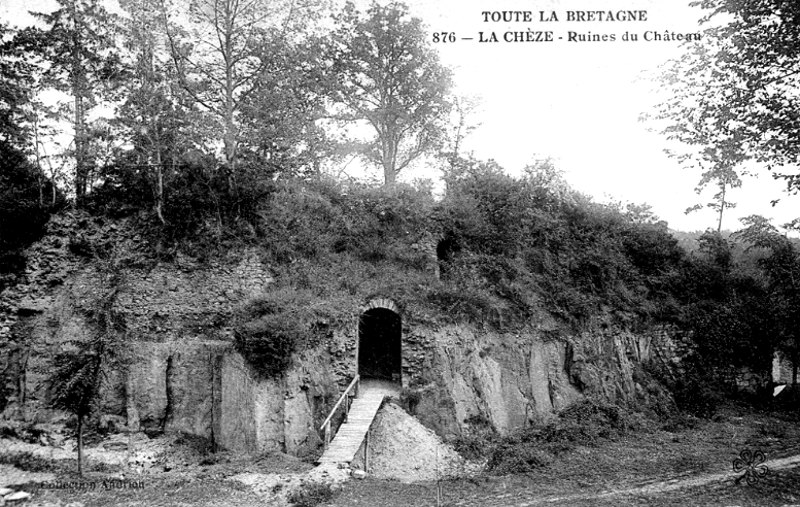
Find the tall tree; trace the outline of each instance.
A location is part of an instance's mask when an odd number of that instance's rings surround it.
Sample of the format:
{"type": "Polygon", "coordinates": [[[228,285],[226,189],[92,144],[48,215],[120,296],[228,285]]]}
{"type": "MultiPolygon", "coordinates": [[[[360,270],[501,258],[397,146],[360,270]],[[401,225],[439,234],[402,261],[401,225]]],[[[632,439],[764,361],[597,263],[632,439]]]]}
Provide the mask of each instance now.
{"type": "Polygon", "coordinates": [[[131,149],[126,153],[118,155],[123,164],[130,164],[146,175],[151,185],[155,212],[162,224],[166,222],[163,212],[167,167],[174,167],[183,147],[179,140],[183,132],[185,112],[181,106],[176,88],[175,75],[169,66],[170,56],[166,35],[163,25],[163,3],[159,0],[123,0],[120,5],[129,13],[123,26],[128,74],[123,86],[125,99],[119,104],[116,121],[121,126],[131,149]]]}
{"type": "Polygon", "coordinates": [[[93,165],[91,139],[90,113],[116,80],[119,68],[113,32],[116,23],[114,17],[107,12],[99,0],[57,0],[58,8],[50,13],[35,14],[48,28],[42,29],[31,27],[17,34],[18,43],[28,48],[30,56],[37,56],[46,62],[43,68],[43,83],[71,96],[71,102],[64,107],[74,130],[74,153],[75,169],[74,188],[77,202],[81,202],[91,187],[93,165]]]}
{"type": "Polygon", "coordinates": [[[331,77],[327,72],[320,38],[308,36],[300,43],[290,41],[272,29],[259,47],[258,56],[262,63],[262,70],[253,83],[252,92],[242,101],[241,130],[243,137],[242,155],[273,173],[280,172],[319,174],[323,162],[336,156],[336,145],[331,139],[331,134],[321,123],[329,116],[326,106],[327,88],[323,83],[331,77]]]}
{"type": "Polygon", "coordinates": [[[693,4],[707,10],[702,21],[706,27],[701,40],[688,45],[685,54],[666,68],[665,80],[672,97],[660,105],[657,116],[666,121],[665,135],[675,140],[698,148],[696,159],[714,162],[714,171],[728,172],[741,169],[743,162],[751,161],[776,171],[773,175],[787,179],[789,189],[800,190],[800,174],[790,171],[800,163],[800,6],[795,0],[699,0],[693,4]]]}
{"type": "Polygon", "coordinates": [[[333,71],[337,77],[333,97],[341,107],[340,118],[352,121],[366,121],[376,135],[364,148],[363,153],[368,160],[383,168],[385,184],[394,184],[398,173],[420,156],[439,147],[443,140],[444,124],[451,108],[448,96],[451,85],[451,72],[439,62],[438,55],[427,42],[429,38],[420,18],[410,17],[407,6],[401,3],[392,3],[384,7],[373,2],[364,15],[357,10],[353,3],[349,2],[336,18],[338,29],[334,32],[330,58],[333,63],[333,71]]]}
{"type": "Polygon", "coordinates": [[[270,28],[278,28],[281,35],[287,37],[300,31],[303,22],[313,18],[311,12],[320,2],[313,0],[188,0],[186,10],[175,9],[178,3],[163,8],[172,57],[181,85],[190,98],[210,116],[223,143],[223,155],[231,176],[231,183],[234,187],[240,151],[239,146],[242,138],[240,117],[244,103],[253,92],[258,80],[267,69],[268,61],[260,57],[260,51],[270,28]],[[189,22],[184,24],[181,19],[167,17],[167,12],[188,12],[189,22]]]}
{"type": "MultiPolygon", "coordinates": [[[[37,153],[38,125],[31,121],[31,114],[37,106],[34,90],[38,72],[38,68],[25,58],[25,48],[18,43],[13,31],[0,23],[0,274],[20,268],[19,260],[25,265],[19,250],[39,236],[56,202],[57,192],[52,179],[48,179],[43,173],[40,156],[29,156],[37,153]],[[52,199],[45,201],[44,194],[52,195],[52,199]]],[[[0,276],[0,291],[4,283],[0,276]]]]}
{"type": "Polygon", "coordinates": [[[0,23],[0,141],[20,147],[25,144],[26,134],[21,124],[25,106],[31,99],[30,90],[26,83],[31,81],[35,70],[31,64],[25,61],[23,50],[12,38],[14,32],[6,25],[0,23]]]}

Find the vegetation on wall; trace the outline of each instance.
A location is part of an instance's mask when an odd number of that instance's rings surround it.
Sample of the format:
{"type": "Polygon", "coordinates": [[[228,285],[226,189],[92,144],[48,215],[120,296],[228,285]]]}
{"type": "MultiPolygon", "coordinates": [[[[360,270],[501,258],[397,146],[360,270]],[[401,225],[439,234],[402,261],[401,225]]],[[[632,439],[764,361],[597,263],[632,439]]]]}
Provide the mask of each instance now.
{"type": "MultiPolygon", "coordinates": [[[[164,260],[180,252],[200,259],[244,245],[258,248],[275,272],[275,283],[237,316],[236,345],[266,376],[278,375],[288,367],[292,355],[356,314],[364,300],[386,295],[403,308],[404,321],[437,324],[457,322],[504,331],[518,331],[545,314],[555,316],[567,330],[580,331],[602,323],[638,331],[668,322],[696,343],[696,360],[722,379],[743,367],[765,372],[775,347],[797,359],[796,319],[798,247],[753,221],[744,236],[728,238],[719,232],[703,235],[689,254],[645,205],[601,205],[568,187],[550,161],[537,161],[513,178],[496,163],[457,155],[462,130],[446,124],[452,103],[449,74],[423,37],[424,28],[403,4],[373,5],[360,13],[352,3],[335,13],[313,0],[288,5],[257,1],[241,12],[224,9],[230,3],[187,0],[193,15],[183,21],[169,16],[164,4],[147,0],[119,3],[129,16],[112,16],[95,1],[63,2],[54,14],[39,16],[44,26],[18,30],[1,26],[0,139],[0,252],[3,269],[21,270],[21,248],[36,238],[63,195],[74,195],[74,205],[105,216],[130,216],[164,260]],[[358,155],[383,167],[386,186],[378,187],[326,177],[322,169],[358,155]],[[420,159],[444,169],[444,191],[435,196],[430,181],[409,185],[394,182],[398,171],[420,159]],[[52,154],[43,148],[55,144],[59,122],[73,125],[73,146],[52,154]],[[51,89],[63,89],[73,100],[51,109],[36,101],[36,94],[51,89]],[[372,125],[370,141],[348,138],[364,121],[372,125]],[[313,20],[333,15],[338,29],[327,34],[313,20]],[[213,46],[218,37],[237,39],[234,45],[213,46]],[[104,107],[115,112],[108,119],[97,116],[104,107]],[[391,43],[406,39],[405,53],[391,43]],[[397,37],[384,37],[389,24],[397,37]],[[91,36],[75,38],[76,29],[91,36]]],[[[77,238],[70,249],[85,252],[77,238]]]]}

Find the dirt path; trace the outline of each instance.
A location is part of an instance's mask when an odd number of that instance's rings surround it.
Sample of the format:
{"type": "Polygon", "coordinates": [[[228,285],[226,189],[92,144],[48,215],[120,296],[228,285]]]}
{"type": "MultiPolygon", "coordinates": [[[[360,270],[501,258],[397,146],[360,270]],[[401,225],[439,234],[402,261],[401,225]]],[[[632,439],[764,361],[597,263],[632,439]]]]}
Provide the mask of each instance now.
{"type": "MultiPolygon", "coordinates": [[[[604,500],[622,496],[650,496],[686,488],[691,488],[709,485],[734,480],[743,474],[730,471],[688,476],[684,475],[665,480],[650,481],[626,488],[616,489],[595,493],[558,496],[536,497],[534,491],[527,491],[497,495],[454,502],[453,506],[519,507],[530,507],[539,505],[558,504],[569,505],[578,502],[584,502],[592,500],[604,500]]],[[[769,468],[770,472],[800,467],[800,454],[772,460],[763,463],[769,468]]]]}

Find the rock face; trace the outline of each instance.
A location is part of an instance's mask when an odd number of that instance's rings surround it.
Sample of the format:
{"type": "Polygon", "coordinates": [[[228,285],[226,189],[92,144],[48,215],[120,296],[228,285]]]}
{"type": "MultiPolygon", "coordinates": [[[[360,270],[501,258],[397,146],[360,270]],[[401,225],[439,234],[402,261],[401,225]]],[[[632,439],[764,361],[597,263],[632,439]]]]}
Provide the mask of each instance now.
{"type": "MultiPolygon", "coordinates": [[[[239,307],[268,288],[272,278],[267,266],[262,264],[256,251],[238,252],[228,258],[202,263],[181,256],[168,263],[146,258],[141,238],[123,223],[105,223],[77,211],[53,218],[46,236],[28,250],[28,268],[0,293],[0,408],[4,417],[47,418],[49,413],[42,408],[45,397],[44,382],[55,354],[102,331],[117,342],[115,357],[104,366],[105,378],[101,394],[102,413],[124,420],[127,428],[184,432],[205,437],[228,449],[247,451],[282,450],[296,455],[315,451],[319,442],[315,428],[336,396],[337,380],[330,365],[334,362],[327,343],[297,355],[292,368],[279,379],[260,379],[233,348],[233,316],[239,307]]],[[[341,344],[337,354],[345,364],[352,352],[341,344]]]]}
{"type": "Polygon", "coordinates": [[[435,329],[414,331],[426,338],[414,340],[416,364],[407,364],[405,374],[410,388],[406,400],[409,410],[426,425],[444,436],[452,437],[472,428],[489,426],[502,433],[541,422],[585,395],[621,402],[636,400],[642,394],[634,379],[635,364],[669,357],[671,342],[665,331],[644,335],[606,330],[553,340],[547,338],[547,333],[532,328],[525,333],[498,333],[454,325],[435,329]]]}
{"type": "MultiPolygon", "coordinates": [[[[341,392],[357,372],[358,326],[355,314],[351,325],[331,329],[324,340],[294,356],[293,366],[278,379],[261,379],[233,347],[234,315],[249,299],[270,290],[272,275],[255,250],[232,252],[227,257],[204,262],[179,255],[167,263],[147,254],[143,239],[125,221],[112,223],[73,211],[53,218],[46,236],[28,250],[28,267],[0,292],[0,409],[5,417],[46,419],[44,384],[53,356],[70,345],[104,332],[118,344],[116,355],[103,366],[106,374],[101,403],[106,421],[124,421],[126,428],[182,432],[202,436],[228,449],[255,452],[278,449],[295,455],[318,452],[318,427],[341,392]]],[[[409,411],[441,436],[456,436],[475,426],[490,426],[503,433],[543,420],[584,395],[599,396],[610,400],[635,399],[639,390],[632,374],[636,363],[653,359],[669,361],[671,343],[666,332],[645,336],[606,329],[553,339],[556,324],[544,316],[519,333],[498,333],[464,325],[433,326],[414,322],[411,316],[402,315],[402,382],[409,411]]],[[[390,299],[364,301],[364,308],[379,307],[401,313],[390,299]]]]}

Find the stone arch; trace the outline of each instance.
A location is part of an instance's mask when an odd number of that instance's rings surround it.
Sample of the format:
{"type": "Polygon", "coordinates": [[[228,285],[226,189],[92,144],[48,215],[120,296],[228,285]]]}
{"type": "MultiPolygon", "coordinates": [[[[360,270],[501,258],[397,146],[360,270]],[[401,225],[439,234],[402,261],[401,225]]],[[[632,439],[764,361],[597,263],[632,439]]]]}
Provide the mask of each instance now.
{"type": "Polygon", "coordinates": [[[391,300],[387,298],[375,298],[362,307],[358,322],[358,338],[357,369],[363,379],[375,379],[400,383],[402,379],[402,318],[398,306],[391,300]]]}
{"type": "Polygon", "coordinates": [[[369,301],[366,305],[362,306],[361,311],[362,315],[366,311],[377,308],[381,308],[392,311],[400,316],[401,312],[395,302],[388,298],[376,298],[369,301]]]}

